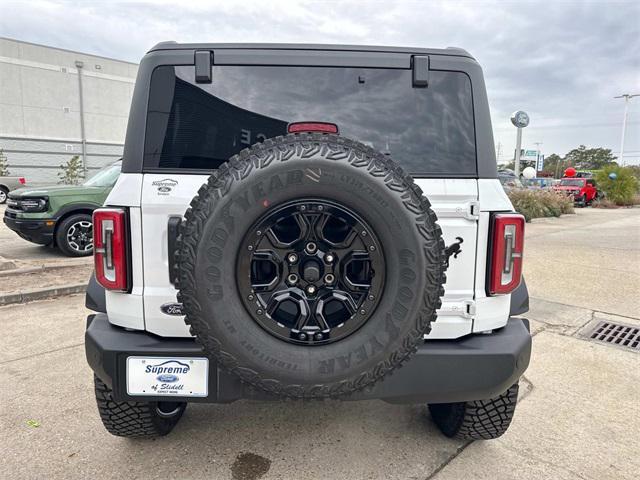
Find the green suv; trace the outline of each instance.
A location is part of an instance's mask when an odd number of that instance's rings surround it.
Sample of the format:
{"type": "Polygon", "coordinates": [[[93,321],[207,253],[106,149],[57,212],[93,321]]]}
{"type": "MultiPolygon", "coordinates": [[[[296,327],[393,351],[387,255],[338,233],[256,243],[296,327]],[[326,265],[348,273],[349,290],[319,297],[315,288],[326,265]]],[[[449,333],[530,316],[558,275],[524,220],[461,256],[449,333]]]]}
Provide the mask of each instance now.
{"type": "Polygon", "coordinates": [[[4,219],[6,225],[24,239],[37,244],[57,246],[67,256],[87,256],[93,254],[92,211],[102,205],[116,182],[121,170],[121,160],[104,168],[82,185],[75,186],[65,185],[37,188],[22,188],[9,193],[4,219]]]}

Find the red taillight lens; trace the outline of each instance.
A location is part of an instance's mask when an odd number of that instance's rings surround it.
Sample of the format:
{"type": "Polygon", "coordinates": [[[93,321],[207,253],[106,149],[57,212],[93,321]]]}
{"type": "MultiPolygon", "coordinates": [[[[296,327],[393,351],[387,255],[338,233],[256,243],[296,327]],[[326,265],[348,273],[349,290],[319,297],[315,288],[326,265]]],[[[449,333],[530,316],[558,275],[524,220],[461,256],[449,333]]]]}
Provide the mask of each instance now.
{"type": "Polygon", "coordinates": [[[96,280],[107,289],[111,290],[128,291],[129,287],[128,274],[127,222],[126,211],[122,209],[105,209],[94,210],[93,218],[94,261],[96,280]]]}
{"type": "Polygon", "coordinates": [[[26,181],[24,177],[19,177],[19,179],[18,179],[20,184],[25,185],[26,183],[26,181]]]}
{"type": "Polygon", "coordinates": [[[518,214],[494,214],[492,218],[491,258],[488,273],[488,295],[508,294],[517,288],[521,281],[524,239],[524,229],[525,221],[523,216],[518,214]]]}
{"type": "Polygon", "coordinates": [[[337,125],[332,123],[320,122],[296,122],[288,124],[288,133],[313,132],[330,133],[337,134],[339,133],[337,125]]]}

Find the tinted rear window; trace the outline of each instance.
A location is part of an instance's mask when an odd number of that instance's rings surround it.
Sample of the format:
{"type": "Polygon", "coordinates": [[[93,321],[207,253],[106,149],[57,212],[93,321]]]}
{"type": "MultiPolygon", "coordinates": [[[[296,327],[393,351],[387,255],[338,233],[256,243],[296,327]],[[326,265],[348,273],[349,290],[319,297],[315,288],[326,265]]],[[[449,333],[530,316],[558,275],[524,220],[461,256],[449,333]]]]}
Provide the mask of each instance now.
{"type": "Polygon", "coordinates": [[[391,156],[413,175],[438,175],[473,176],[476,172],[475,140],[470,78],[460,72],[431,72],[429,88],[412,88],[411,70],[310,67],[214,66],[212,84],[195,84],[193,67],[164,66],[156,69],[152,76],[145,142],[144,169],[214,169],[244,148],[270,137],[285,134],[289,122],[318,121],[335,123],[343,136],[355,139],[391,156]]]}

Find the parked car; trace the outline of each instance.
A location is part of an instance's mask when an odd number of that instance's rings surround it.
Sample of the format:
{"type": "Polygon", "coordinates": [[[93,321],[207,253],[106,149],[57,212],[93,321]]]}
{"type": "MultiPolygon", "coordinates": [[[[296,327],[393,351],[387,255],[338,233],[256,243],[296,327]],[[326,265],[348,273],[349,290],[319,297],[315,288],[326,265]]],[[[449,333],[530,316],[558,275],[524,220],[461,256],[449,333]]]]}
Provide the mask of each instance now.
{"type": "Polygon", "coordinates": [[[465,50],[303,45],[179,44],[167,41],[152,49],[140,63],[129,118],[121,177],[102,207],[94,211],[95,277],[88,286],[86,305],[96,312],[88,317],[85,338],[86,358],[94,373],[95,398],[104,427],[112,434],[125,437],[167,435],[180,420],[189,402],[227,403],[244,398],[293,399],[381,399],[394,403],[427,403],[434,421],[445,435],[471,439],[495,439],[507,430],[516,409],[519,379],[529,364],[532,343],[528,323],[519,316],[529,308],[526,286],[521,280],[525,218],[514,211],[498,180],[488,102],[480,65],[465,50]]]}
{"type": "Polygon", "coordinates": [[[26,186],[26,181],[24,177],[0,176],[0,204],[6,203],[8,196],[9,192],[18,188],[26,186]]]}
{"type": "Polygon", "coordinates": [[[512,189],[520,189],[525,187],[522,182],[518,177],[517,179],[515,175],[512,171],[508,170],[498,170],[498,178],[503,188],[507,192],[512,189]]]}
{"type": "Polygon", "coordinates": [[[585,207],[598,197],[598,191],[596,185],[595,179],[589,178],[581,178],[571,177],[569,178],[562,178],[559,184],[553,187],[553,191],[571,196],[576,204],[580,206],[585,207]]]}
{"type": "Polygon", "coordinates": [[[552,187],[552,181],[550,178],[540,177],[538,178],[526,179],[522,181],[526,188],[542,189],[546,189],[552,187]]]}
{"type": "Polygon", "coordinates": [[[82,185],[60,185],[38,188],[22,188],[9,193],[3,222],[24,239],[37,244],[56,246],[67,256],[85,256],[93,254],[93,239],[92,214],[95,209],[101,206],[114,185],[120,173],[121,162],[119,161],[102,169],[82,185]]]}

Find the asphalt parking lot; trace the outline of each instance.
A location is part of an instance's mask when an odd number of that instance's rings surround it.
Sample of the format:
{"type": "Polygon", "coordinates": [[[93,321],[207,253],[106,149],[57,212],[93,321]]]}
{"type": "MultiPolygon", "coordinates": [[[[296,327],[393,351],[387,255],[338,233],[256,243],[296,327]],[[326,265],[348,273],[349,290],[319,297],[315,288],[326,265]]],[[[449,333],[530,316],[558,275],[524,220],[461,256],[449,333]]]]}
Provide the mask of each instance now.
{"type": "MultiPolygon", "coordinates": [[[[373,479],[493,479],[543,478],[566,479],[632,479],[640,469],[640,419],[640,356],[637,351],[589,341],[579,334],[600,319],[640,326],[640,208],[612,210],[581,209],[574,215],[537,221],[527,227],[525,274],[532,299],[530,317],[534,334],[533,358],[521,384],[521,397],[511,429],[498,440],[472,443],[447,439],[440,435],[422,406],[396,406],[377,401],[359,402],[266,403],[243,401],[228,405],[190,405],[182,421],[170,436],[153,440],[128,440],[109,436],[100,424],[93,396],[90,370],[84,359],[83,336],[86,312],[81,294],[15,306],[0,307],[0,324],[3,330],[0,354],[0,450],[3,454],[3,478],[133,478],[284,479],[316,478],[373,479]]],[[[0,229],[0,256],[23,255],[22,260],[31,260],[23,245],[8,239],[3,225],[0,229]]]]}

